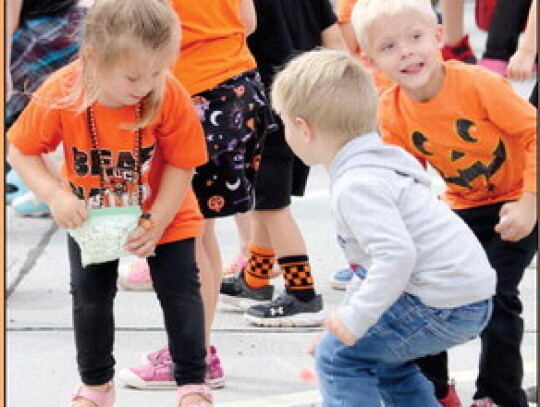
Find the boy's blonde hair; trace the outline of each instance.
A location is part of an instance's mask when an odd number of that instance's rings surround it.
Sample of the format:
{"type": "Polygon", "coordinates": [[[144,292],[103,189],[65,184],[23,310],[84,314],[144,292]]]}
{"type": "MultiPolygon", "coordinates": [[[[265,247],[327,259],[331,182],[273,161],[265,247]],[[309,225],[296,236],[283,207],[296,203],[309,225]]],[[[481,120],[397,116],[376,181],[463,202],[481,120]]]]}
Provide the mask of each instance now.
{"type": "Polygon", "coordinates": [[[393,16],[408,11],[412,11],[421,15],[422,17],[427,18],[430,23],[437,24],[437,19],[430,0],[358,0],[355,5],[352,12],[351,21],[359,43],[363,49],[369,48],[369,28],[375,20],[382,16],[393,16]]]}
{"type": "Polygon", "coordinates": [[[291,119],[301,117],[311,124],[318,130],[347,140],[363,133],[372,132],[375,127],[377,100],[377,92],[371,76],[362,65],[346,53],[340,51],[326,50],[317,50],[306,52],[290,61],[282,71],[277,74],[274,80],[271,93],[272,105],[277,112],[284,117],[291,119]]]}
{"type": "MultiPolygon", "coordinates": [[[[96,100],[101,90],[99,78],[100,74],[109,72],[113,68],[120,64],[129,62],[131,58],[144,56],[148,52],[162,53],[165,64],[172,65],[178,55],[180,47],[180,25],[177,15],[166,0],[95,0],[85,19],[83,36],[80,52],[82,67],[81,79],[75,90],[74,100],[82,101],[80,111],[84,110],[96,100]]],[[[144,127],[153,121],[163,97],[165,84],[164,80],[143,99],[142,115],[135,127],[144,127]]]]}

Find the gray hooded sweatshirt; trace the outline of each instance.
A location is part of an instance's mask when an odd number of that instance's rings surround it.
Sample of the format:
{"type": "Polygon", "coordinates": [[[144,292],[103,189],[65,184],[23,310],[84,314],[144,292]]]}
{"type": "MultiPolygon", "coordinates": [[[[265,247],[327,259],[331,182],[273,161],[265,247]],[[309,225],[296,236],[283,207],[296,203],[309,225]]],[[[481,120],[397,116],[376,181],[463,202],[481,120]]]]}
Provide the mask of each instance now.
{"type": "Polygon", "coordinates": [[[360,135],[346,144],[335,156],[329,169],[331,205],[337,229],[338,241],[350,263],[363,265],[368,271],[364,281],[338,312],[338,317],[351,332],[360,338],[400,296],[404,292],[417,296],[426,305],[438,308],[454,308],[490,298],[495,292],[496,276],[479,242],[467,225],[443,202],[438,199],[431,189],[429,175],[415,158],[400,148],[383,144],[377,133],[360,135]]]}

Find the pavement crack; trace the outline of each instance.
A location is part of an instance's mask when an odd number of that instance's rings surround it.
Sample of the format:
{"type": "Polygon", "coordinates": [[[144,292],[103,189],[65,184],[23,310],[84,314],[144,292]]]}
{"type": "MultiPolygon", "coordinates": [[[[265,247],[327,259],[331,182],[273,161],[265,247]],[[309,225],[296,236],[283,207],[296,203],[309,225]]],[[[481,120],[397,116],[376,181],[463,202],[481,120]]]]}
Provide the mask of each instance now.
{"type": "Polygon", "coordinates": [[[16,277],[13,281],[7,288],[5,294],[6,294],[5,299],[8,299],[15,289],[21,282],[24,278],[32,269],[35,265],[38,259],[41,255],[49,243],[52,236],[58,229],[57,223],[53,223],[50,228],[46,231],[37,246],[29,251],[25,261],[21,267],[16,277]]]}

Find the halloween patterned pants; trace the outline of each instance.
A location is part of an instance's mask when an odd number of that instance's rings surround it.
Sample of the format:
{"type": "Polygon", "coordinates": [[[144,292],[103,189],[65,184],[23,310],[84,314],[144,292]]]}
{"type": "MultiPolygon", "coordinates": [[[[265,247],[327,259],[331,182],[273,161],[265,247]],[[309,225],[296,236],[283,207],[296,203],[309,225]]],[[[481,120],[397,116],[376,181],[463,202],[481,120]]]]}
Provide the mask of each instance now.
{"type": "Polygon", "coordinates": [[[209,161],[196,169],[192,184],[202,213],[205,218],[223,217],[252,210],[254,203],[254,179],[260,163],[261,153],[266,132],[275,128],[272,114],[258,72],[255,70],[246,72],[222,83],[214,89],[200,93],[192,97],[205,132],[209,161]]]}

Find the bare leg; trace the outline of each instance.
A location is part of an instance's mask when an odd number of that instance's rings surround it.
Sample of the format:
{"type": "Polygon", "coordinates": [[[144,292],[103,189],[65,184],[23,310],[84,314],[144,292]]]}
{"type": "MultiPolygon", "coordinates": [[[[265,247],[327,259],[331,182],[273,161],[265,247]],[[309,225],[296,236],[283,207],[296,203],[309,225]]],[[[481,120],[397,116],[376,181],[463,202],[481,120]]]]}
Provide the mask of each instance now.
{"type": "Polygon", "coordinates": [[[455,45],[461,40],[464,35],[463,18],[464,20],[464,0],[440,0],[440,8],[442,16],[444,28],[443,40],[445,45],[455,45]]]}
{"type": "Polygon", "coordinates": [[[252,221],[252,237],[251,241],[257,246],[266,248],[271,247],[275,250],[277,257],[284,257],[293,255],[306,254],[307,251],[303,237],[298,226],[291,213],[289,206],[284,208],[276,210],[269,210],[253,211],[252,221]]]}
{"type": "Polygon", "coordinates": [[[200,270],[201,286],[201,293],[204,305],[205,317],[205,335],[207,348],[210,343],[210,337],[212,325],[215,314],[221,279],[221,256],[219,251],[219,247],[214,228],[215,221],[206,219],[204,225],[203,231],[200,237],[196,239],[196,254],[197,264],[200,270]]]}
{"type": "Polygon", "coordinates": [[[244,213],[239,213],[234,216],[234,218],[237,228],[239,236],[240,246],[238,256],[243,256],[245,259],[248,255],[248,249],[247,247],[250,240],[250,222],[251,212],[244,213]]]}

